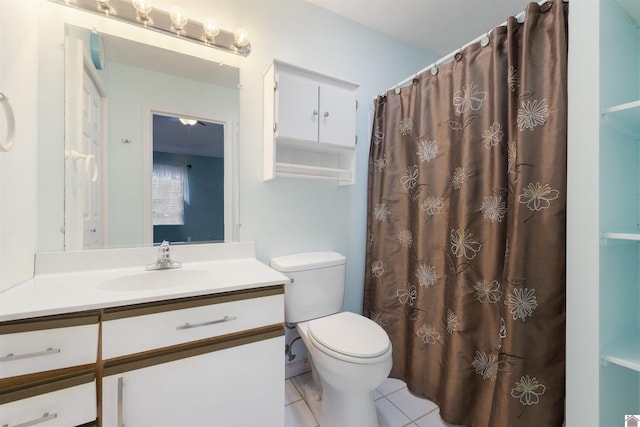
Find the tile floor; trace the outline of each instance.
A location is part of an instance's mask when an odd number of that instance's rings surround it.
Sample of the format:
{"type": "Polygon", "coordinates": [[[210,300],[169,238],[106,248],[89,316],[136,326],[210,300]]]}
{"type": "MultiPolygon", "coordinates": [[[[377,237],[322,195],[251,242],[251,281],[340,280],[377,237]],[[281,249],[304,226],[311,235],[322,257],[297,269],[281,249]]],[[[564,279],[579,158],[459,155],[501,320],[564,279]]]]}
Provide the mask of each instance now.
{"type": "MultiPolygon", "coordinates": [[[[374,396],[380,422],[382,427],[457,427],[446,423],[440,418],[438,407],[431,401],[414,396],[408,390],[405,383],[401,380],[389,378],[374,392],[374,396]]],[[[303,397],[304,383],[311,381],[311,373],[306,373],[287,380],[285,384],[285,427],[318,427],[318,424],[303,397]]]]}

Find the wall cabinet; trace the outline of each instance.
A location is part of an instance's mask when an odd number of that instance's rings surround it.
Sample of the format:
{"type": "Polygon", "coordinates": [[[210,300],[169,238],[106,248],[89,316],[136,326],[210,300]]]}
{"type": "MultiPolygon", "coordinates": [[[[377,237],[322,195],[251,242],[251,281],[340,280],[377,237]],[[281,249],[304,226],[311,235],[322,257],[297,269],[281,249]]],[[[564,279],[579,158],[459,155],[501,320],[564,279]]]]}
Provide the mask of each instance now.
{"type": "Polygon", "coordinates": [[[349,82],[299,68],[276,60],[266,72],[264,78],[264,164],[263,179],[268,180],[273,179],[277,176],[292,176],[334,179],[343,184],[353,183],[355,168],[357,85],[349,82]]]}

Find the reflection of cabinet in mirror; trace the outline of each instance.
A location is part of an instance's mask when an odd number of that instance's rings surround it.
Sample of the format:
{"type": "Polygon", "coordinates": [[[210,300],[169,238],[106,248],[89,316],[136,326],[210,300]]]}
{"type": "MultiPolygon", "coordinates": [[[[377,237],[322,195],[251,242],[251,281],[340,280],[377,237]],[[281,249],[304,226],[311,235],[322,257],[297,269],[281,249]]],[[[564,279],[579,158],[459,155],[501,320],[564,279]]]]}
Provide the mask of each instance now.
{"type": "Polygon", "coordinates": [[[336,179],[342,184],[353,184],[355,170],[356,118],[356,84],[275,61],[267,71],[264,77],[264,163],[263,179],[269,180],[279,176],[297,176],[330,179],[336,179]]]}

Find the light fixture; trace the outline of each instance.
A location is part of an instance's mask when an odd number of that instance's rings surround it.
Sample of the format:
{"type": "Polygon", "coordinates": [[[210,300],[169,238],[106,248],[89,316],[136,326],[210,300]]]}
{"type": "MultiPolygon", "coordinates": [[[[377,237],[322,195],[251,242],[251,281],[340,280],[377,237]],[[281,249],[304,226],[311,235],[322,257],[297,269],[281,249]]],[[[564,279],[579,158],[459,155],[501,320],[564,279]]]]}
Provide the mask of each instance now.
{"type": "Polygon", "coordinates": [[[212,18],[206,18],[203,23],[203,30],[204,34],[203,38],[206,43],[213,43],[215,38],[220,32],[220,28],[216,20],[212,18]]]}
{"type": "Polygon", "coordinates": [[[153,8],[151,0],[131,0],[131,2],[136,11],[136,17],[137,21],[142,23],[146,26],[149,25],[153,25],[153,21],[150,16],[150,14],[153,8]]]}
{"type": "Polygon", "coordinates": [[[179,35],[181,39],[242,56],[248,56],[252,50],[247,31],[243,29],[239,29],[234,32],[222,29],[214,19],[208,18],[203,21],[188,18],[181,7],[175,7],[168,11],[152,7],[152,0],[48,0],[55,3],[88,12],[95,13],[107,18],[121,21],[168,35],[179,35]]]}
{"type": "Polygon", "coordinates": [[[171,29],[179,35],[183,32],[184,28],[188,22],[188,19],[184,11],[181,7],[176,6],[171,9],[170,13],[170,17],[172,24],[171,29]]]}
{"type": "Polygon", "coordinates": [[[111,13],[115,13],[115,10],[111,7],[110,0],[96,0],[98,7],[99,10],[104,12],[107,14],[111,13]]]}
{"type": "Polygon", "coordinates": [[[181,117],[178,118],[179,122],[186,126],[194,126],[198,121],[194,119],[190,119],[181,117]]]}
{"type": "Polygon", "coordinates": [[[247,31],[241,28],[239,28],[235,31],[234,36],[234,45],[239,48],[243,48],[247,46],[249,44],[249,40],[247,31]]]}

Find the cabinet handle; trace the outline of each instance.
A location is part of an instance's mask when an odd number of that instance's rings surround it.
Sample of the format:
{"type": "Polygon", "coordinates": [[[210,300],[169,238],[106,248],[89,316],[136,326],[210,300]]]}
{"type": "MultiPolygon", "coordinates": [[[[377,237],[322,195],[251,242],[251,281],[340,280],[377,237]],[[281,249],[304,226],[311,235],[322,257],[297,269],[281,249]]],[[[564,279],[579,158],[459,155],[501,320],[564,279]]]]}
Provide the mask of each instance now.
{"type": "Polygon", "coordinates": [[[316,116],[320,113],[316,110],[313,111],[313,116],[316,116]]]}
{"type": "Polygon", "coordinates": [[[57,413],[50,414],[48,413],[44,413],[42,417],[29,421],[11,426],[8,425],[10,424],[3,424],[3,426],[1,427],[27,427],[36,425],[57,418],[57,413]]]}
{"type": "Polygon", "coordinates": [[[2,106],[6,117],[7,131],[5,142],[3,143],[0,142],[0,152],[6,152],[10,151],[13,147],[15,140],[15,118],[8,99],[4,94],[0,92],[0,106],[2,106]]]}
{"type": "Polygon", "coordinates": [[[329,112],[325,112],[323,116],[325,118],[329,117],[330,113],[329,115],[329,112]]]}
{"type": "Polygon", "coordinates": [[[0,358],[0,362],[5,362],[17,360],[30,358],[60,353],[60,348],[48,348],[42,351],[22,354],[18,354],[10,353],[5,356],[0,358]]]}
{"type": "Polygon", "coordinates": [[[117,427],[124,427],[123,414],[123,393],[124,381],[122,376],[118,378],[117,401],[117,427]]]}
{"type": "Polygon", "coordinates": [[[216,324],[222,323],[235,320],[238,318],[235,316],[224,316],[223,318],[210,321],[201,323],[192,324],[188,323],[188,322],[183,325],[176,326],[176,330],[180,330],[189,329],[206,326],[216,324]]]}

